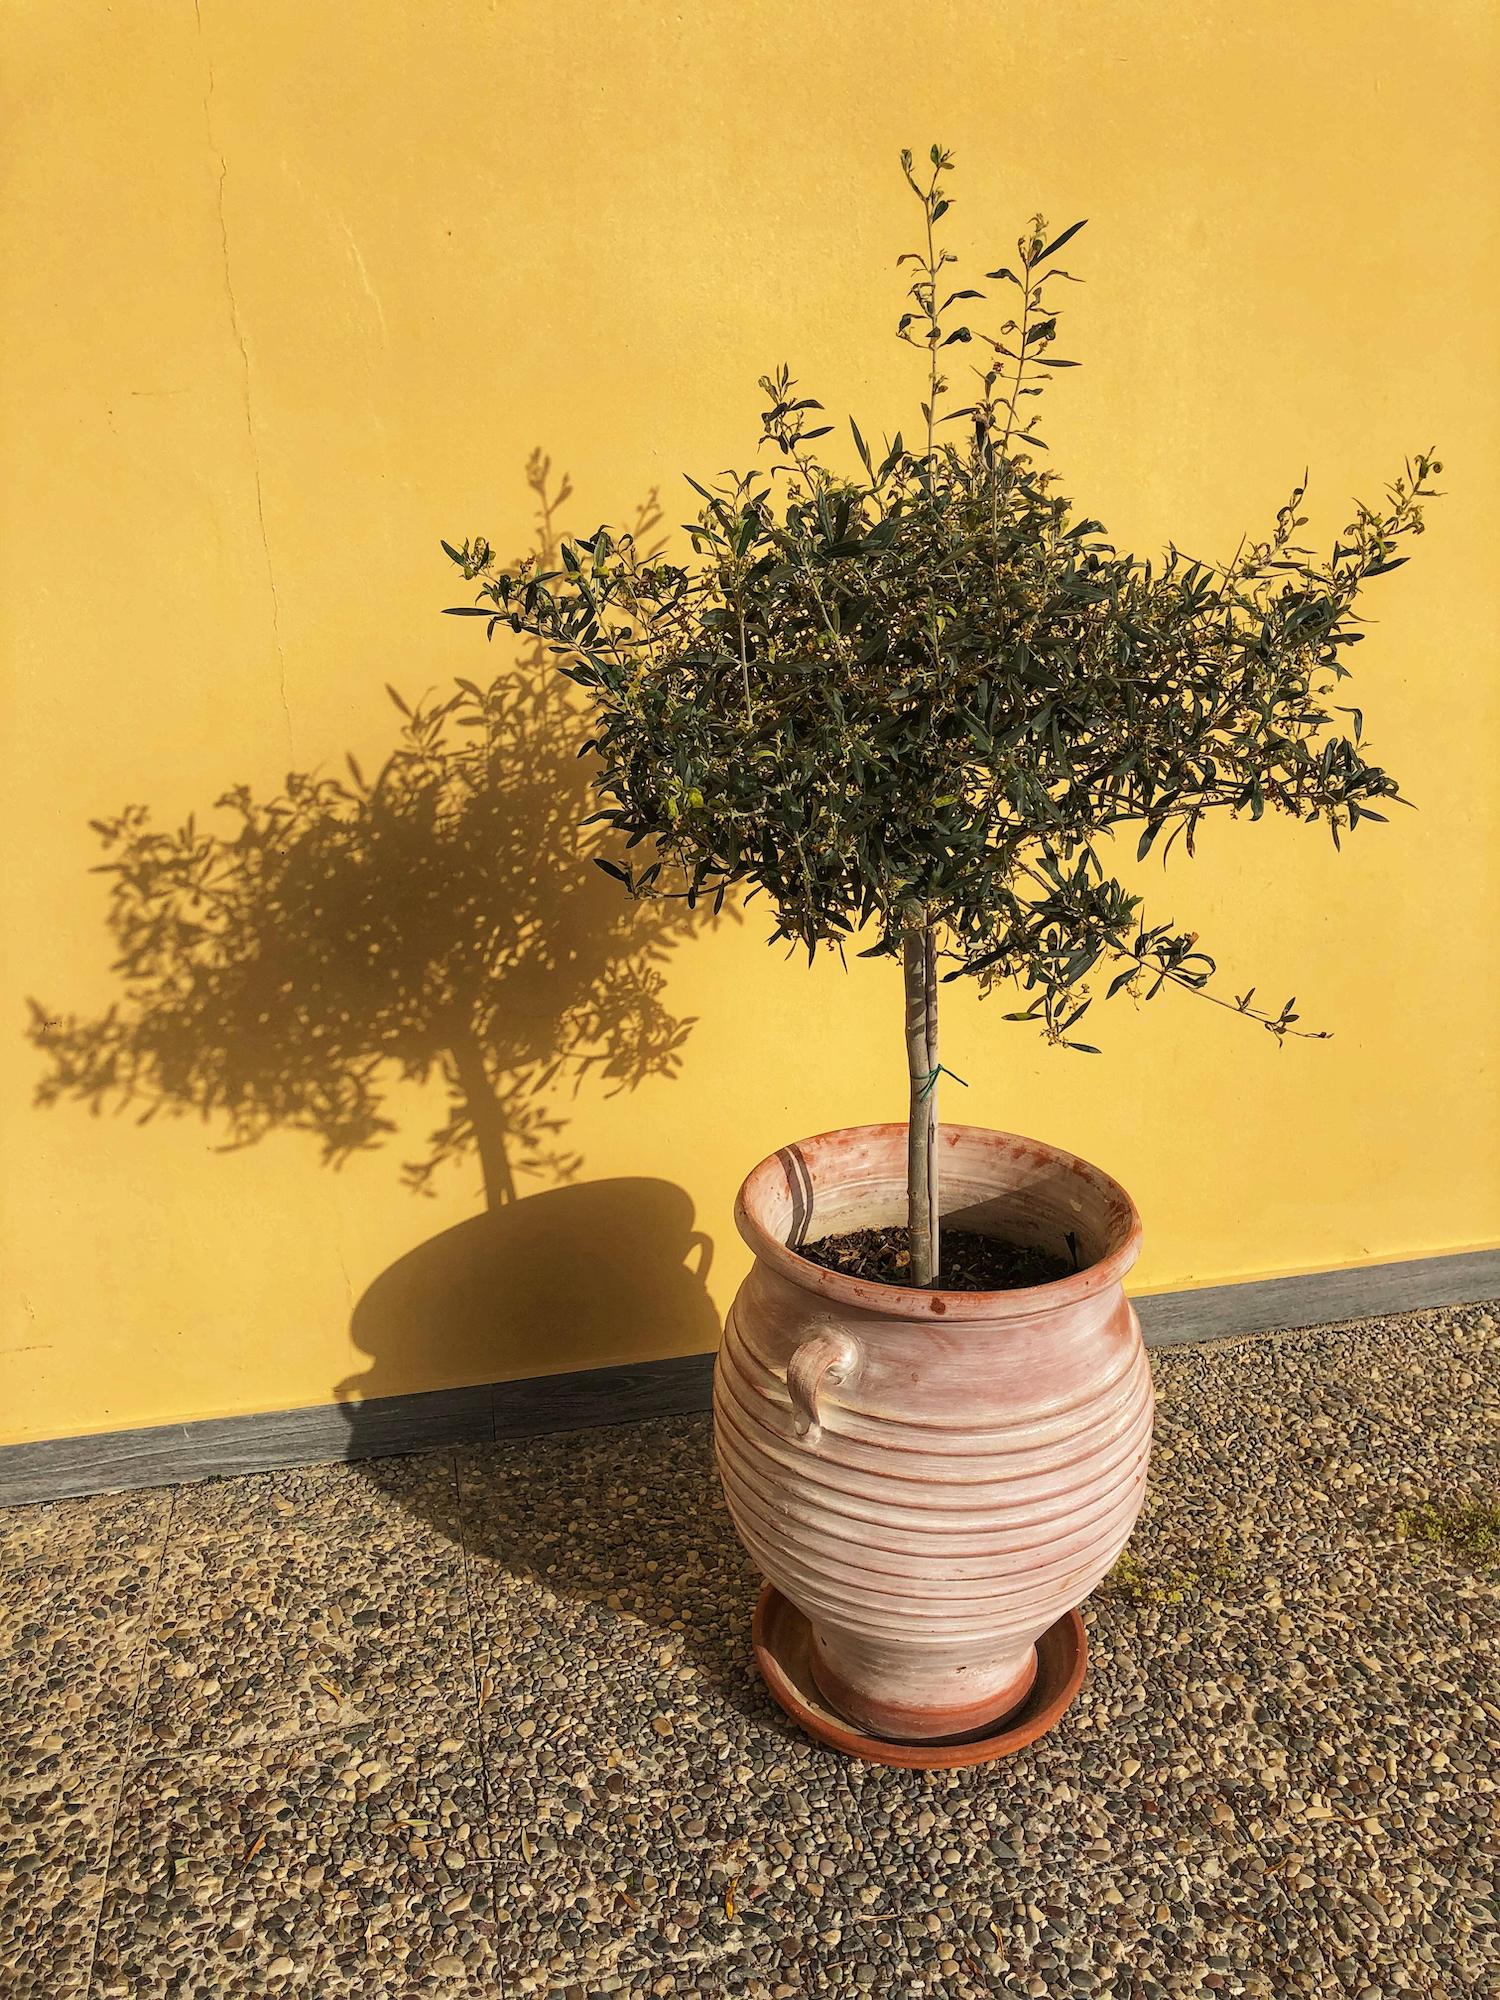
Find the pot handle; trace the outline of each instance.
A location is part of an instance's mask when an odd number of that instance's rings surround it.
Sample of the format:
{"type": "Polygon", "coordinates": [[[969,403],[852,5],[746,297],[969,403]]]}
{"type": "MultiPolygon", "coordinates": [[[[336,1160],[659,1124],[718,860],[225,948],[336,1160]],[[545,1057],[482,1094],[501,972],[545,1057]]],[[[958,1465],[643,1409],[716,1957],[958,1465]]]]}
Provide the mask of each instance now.
{"type": "Polygon", "coordinates": [[[797,1434],[810,1445],[817,1444],[821,1431],[818,1404],[818,1391],[825,1378],[835,1385],[844,1380],[860,1359],[861,1350],[853,1336],[845,1330],[825,1327],[802,1342],[793,1354],[787,1369],[787,1385],[795,1417],[797,1434]]]}

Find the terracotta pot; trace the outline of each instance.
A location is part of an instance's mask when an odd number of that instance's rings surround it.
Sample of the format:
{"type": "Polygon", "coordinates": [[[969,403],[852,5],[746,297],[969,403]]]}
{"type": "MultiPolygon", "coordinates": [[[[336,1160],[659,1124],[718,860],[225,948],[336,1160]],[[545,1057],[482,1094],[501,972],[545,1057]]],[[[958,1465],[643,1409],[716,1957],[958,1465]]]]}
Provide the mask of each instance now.
{"type": "Polygon", "coordinates": [[[939,1139],[944,1223],[1067,1252],[1066,1233],[1076,1236],[1080,1269],[1053,1284],[991,1294],[921,1291],[865,1282],[812,1265],[791,1246],[853,1229],[905,1223],[905,1125],[838,1130],[784,1149],[752,1171],[737,1200],[736,1221],[756,1260],[729,1313],[714,1380],[716,1455],[729,1509],[743,1542],[765,1575],[811,1622],[813,1673],[825,1698],[864,1731],[900,1741],[934,1741],[989,1726],[1023,1702],[1036,1672],[1035,1640],[1100,1581],[1125,1544],[1143,1501],[1154,1403],[1147,1355],[1121,1282],[1140,1251],[1140,1219],[1123,1188],[1083,1160],[1032,1139],[945,1125],[939,1139]]]}

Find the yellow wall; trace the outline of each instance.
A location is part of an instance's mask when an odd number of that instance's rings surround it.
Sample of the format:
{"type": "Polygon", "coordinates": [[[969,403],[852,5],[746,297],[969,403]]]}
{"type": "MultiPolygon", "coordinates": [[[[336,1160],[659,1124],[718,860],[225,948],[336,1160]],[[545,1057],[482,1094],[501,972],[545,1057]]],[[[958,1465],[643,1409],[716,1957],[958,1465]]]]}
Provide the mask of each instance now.
{"type": "MultiPolygon", "coordinates": [[[[481,666],[474,630],[436,615],[454,593],[436,538],[480,529],[517,548],[531,531],[522,465],[537,443],[573,473],[582,527],[671,482],[747,453],[762,368],[788,357],[812,392],[876,430],[911,407],[914,359],[888,333],[913,213],[894,154],[940,136],[959,156],[957,244],[997,262],[1029,212],[1088,217],[1067,346],[1087,364],[1055,389],[1049,435],[1072,488],[1126,542],[1230,551],[1310,462],[1320,540],[1415,447],[1439,445],[1449,492],[1411,566],[1379,589],[1379,623],[1357,657],[1371,740],[1420,807],[1334,854],[1325,837],[1282,824],[1214,829],[1195,868],[1150,877],[1163,912],[1199,928],[1234,986],[1297,995],[1334,1041],[1285,1046],[1189,998],[1095,1011],[1103,1059],[1061,1056],[956,990],[947,1014],[948,1114],[1050,1136],[1124,1177],[1148,1224],[1140,1285],[1161,1288],[1477,1247],[1499,1233],[1495,528],[1500,502],[1496,417],[1499,14],[1489,0],[1328,0],[1314,8],[1011,0],[656,5],[384,0],[354,10],[293,0],[34,0],[8,20],[0,380],[6,784],[0,919],[11,997],[0,1057],[6,1111],[0,1437],[48,1437],[706,1348],[743,1265],[729,1210],[741,1172],[788,1137],[902,1111],[899,1003],[890,968],[798,970],[765,950],[758,915],[674,958],[671,1003],[698,1018],[679,1078],[565,1106],[588,1188],[503,1243],[473,1224],[376,1285],[390,1265],[478,1213],[475,1172],[455,1171],[425,1203],[399,1185],[400,1142],[333,1175],[298,1133],[225,1155],[204,1126],[25,1108],[41,1063],[23,1037],[22,995],[85,1012],[112,996],[92,816],[139,799],[170,823],[224,790],[389,745],[384,680],[415,692],[481,666]],[[574,1225],[608,1249],[607,1278],[580,1273],[574,1225]]],[[[433,1122],[433,1093],[398,1098],[414,1135],[433,1122]]]]}

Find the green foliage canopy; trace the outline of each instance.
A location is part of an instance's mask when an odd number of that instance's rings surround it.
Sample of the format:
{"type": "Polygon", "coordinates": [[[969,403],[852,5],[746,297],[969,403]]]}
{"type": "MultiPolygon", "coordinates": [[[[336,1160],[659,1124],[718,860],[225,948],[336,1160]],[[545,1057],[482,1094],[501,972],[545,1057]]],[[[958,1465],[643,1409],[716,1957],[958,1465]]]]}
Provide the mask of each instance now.
{"type": "MultiPolygon", "coordinates": [[[[1100,522],[1076,511],[1044,464],[1036,401],[1057,371],[1078,365],[1057,349],[1059,256],[1084,223],[1051,234],[1039,215],[1018,241],[1014,263],[989,272],[1004,318],[987,334],[973,321],[986,293],[954,281],[940,236],[951,156],[936,146],[920,180],[907,153],[902,169],[923,211],[924,243],[899,260],[911,279],[897,333],[927,356],[920,435],[870,443],[851,422],[860,476],[840,474],[818,452],[832,427],[784,368],[762,379],[761,468],[690,482],[701,505],[687,528],[693,563],[662,562],[610,528],[561,545],[557,563],[499,567],[484,540],[444,547],[479,593],[454,612],[542,639],[592,700],[600,818],[642,852],[638,866],[601,862],[636,894],[722,899],[737,884],[767,895],[774,934],[808,951],[872,935],[871,954],[895,954],[912,928],[935,930],[948,978],[1015,979],[1028,1017],[1072,1048],[1097,975],[1149,997],[1168,983],[1202,990],[1214,969],[1193,933],[1150,922],[1118,874],[1111,843],[1126,828],[1130,855],[1193,840],[1206,814],[1283,814],[1345,834],[1400,797],[1396,781],[1366,756],[1360,710],[1331,699],[1348,676],[1364,585],[1401,565],[1440,466],[1427,452],[1410,459],[1379,505],[1359,504],[1326,558],[1300,544],[1304,479],[1265,534],[1219,566],[1171,549],[1154,563],[1116,549],[1100,522]],[[958,359],[972,380],[960,401],[942,371],[958,359]]],[[[1251,1005],[1253,990],[1231,1003],[1280,1035],[1297,1031],[1292,1001],[1273,1013],[1251,1005]]]]}

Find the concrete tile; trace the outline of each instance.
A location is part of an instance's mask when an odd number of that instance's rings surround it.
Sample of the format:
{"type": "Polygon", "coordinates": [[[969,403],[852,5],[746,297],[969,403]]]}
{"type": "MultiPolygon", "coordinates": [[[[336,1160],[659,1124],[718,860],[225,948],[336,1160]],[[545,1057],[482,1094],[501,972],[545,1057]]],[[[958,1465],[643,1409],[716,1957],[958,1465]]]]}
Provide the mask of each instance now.
{"type": "Polygon", "coordinates": [[[159,1564],[109,1555],[77,1565],[35,1565],[0,1574],[0,1748],[12,1769],[55,1754],[79,1758],[114,1755],[125,1751],[142,1668],[150,1607],[159,1564]]]}
{"type": "Polygon", "coordinates": [[[9,1763],[0,1795],[0,1987],[11,2000],[79,2000],[84,1996],[104,1886],[109,1835],[120,1785],[120,1764],[111,1758],[71,1760],[50,1756],[33,1759],[23,1768],[9,1763]]]}
{"type": "Polygon", "coordinates": [[[257,1536],[277,1541],[290,1533],[360,1540],[376,1537],[395,1541],[428,1532],[448,1542],[457,1540],[456,1486],[452,1452],[444,1450],[421,1455],[365,1460],[355,1463],[290,1468],[204,1483],[179,1489],[175,1533],[192,1542],[226,1535],[239,1545],[257,1536]]]}
{"type": "Polygon", "coordinates": [[[146,1662],[136,1735],[137,1754],[226,1749],[301,1735],[392,1712],[405,1713],[415,1727],[467,1720],[475,1703],[462,1552],[455,1543],[393,1515],[378,1534],[300,1528],[290,1521],[278,1532],[257,1522],[239,1537],[226,1528],[195,1535],[190,1522],[175,1540],[164,1570],[146,1662]]]}
{"type": "Polygon", "coordinates": [[[400,1721],[385,1727],[354,1726],[315,1741],[146,1763],[135,1772],[118,1820],[90,1993],[99,2000],[227,2000],[233,1996],[304,1995],[321,2000],[487,1997],[497,1992],[488,1846],[480,1759],[472,1731],[437,1736],[400,1721]]]}
{"type": "Polygon", "coordinates": [[[10,1568],[106,1562],[121,1558],[148,1562],[161,1552],[172,1504],[171,1490],[158,1489],[0,1509],[0,1575],[10,1568]]]}

